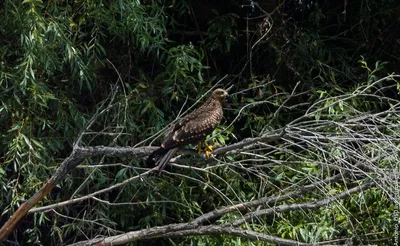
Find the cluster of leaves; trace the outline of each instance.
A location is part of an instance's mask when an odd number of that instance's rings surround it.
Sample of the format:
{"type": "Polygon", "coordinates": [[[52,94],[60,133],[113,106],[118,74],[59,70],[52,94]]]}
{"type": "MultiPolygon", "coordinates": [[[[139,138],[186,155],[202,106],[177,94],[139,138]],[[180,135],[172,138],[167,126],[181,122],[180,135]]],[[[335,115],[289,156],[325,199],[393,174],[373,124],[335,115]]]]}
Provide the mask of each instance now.
{"type": "MultiPolygon", "coordinates": [[[[400,52],[396,39],[396,9],[392,1],[386,0],[380,4],[361,1],[362,7],[325,1],[306,1],[302,5],[271,6],[267,3],[246,2],[239,7],[232,3],[199,3],[195,1],[55,1],[27,0],[20,2],[7,0],[0,3],[0,118],[1,122],[0,163],[0,211],[2,224],[20,204],[38,190],[64,157],[68,155],[77,136],[84,131],[83,145],[134,146],[162,129],[177,116],[185,102],[190,106],[225,73],[232,75],[224,85],[233,84],[233,91],[242,92],[232,97],[232,109],[227,111],[225,125],[214,132],[215,140],[223,145],[248,137],[254,137],[281,127],[302,115],[315,101],[313,118],[317,120],[343,120],[357,112],[376,112],[389,106],[375,99],[367,100],[356,98],[342,102],[339,96],[370,85],[396,68],[400,61],[392,55],[400,52]],[[292,101],[287,98],[294,88],[304,94],[292,101]],[[93,125],[86,129],[91,117],[98,114],[93,125]],[[283,104],[295,106],[293,110],[281,108],[283,104]],[[99,114],[106,107],[108,112],[99,114]]],[[[38,213],[32,216],[34,223],[24,223],[16,233],[20,241],[39,245],[48,239],[55,243],[75,241],[101,234],[114,233],[186,221],[218,207],[274,194],[300,180],[329,175],[330,171],[310,161],[312,154],[293,148],[287,151],[301,155],[308,161],[299,162],[285,152],[274,151],[268,158],[296,163],[287,167],[276,165],[263,165],[245,155],[228,156],[226,163],[240,161],[238,167],[219,165],[206,172],[194,169],[174,169],[170,176],[152,177],[142,182],[131,182],[105,195],[49,213],[38,213]],[[112,205],[101,201],[112,201],[112,205]],[[80,228],[90,228],[83,232],[80,228]]],[[[372,189],[362,197],[354,197],[340,205],[304,213],[294,212],[283,218],[262,218],[251,228],[256,231],[308,242],[316,242],[342,236],[362,235],[367,228],[385,235],[390,235],[388,207],[394,209],[383,191],[372,189]],[[348,214],[362,225],[362,230],[352,229],[348,214]],[[359,203],[367,204],[368,217],[357,208],[359,203]],[[370,211],[373,206],[380,206],[382,210],[370,211]],[[339,232],[338,224],[346,228],[339,232]],[[349,211],[342,211],[344,205],[349,211]]],[[[53,203],[100,190],[136,175],[136,169],[144,165],[141,159],[90,158],[42,203],[53,203]]],[[[186,239],[194,243],[216,245],[239,245],[247,240],[233,237],[202,237],[186,239]]],[[[334,193],[347,189],[345,182],[326,188],[334,193]]],[[[219,224],[239,217],[239,213],[220,218],[219,224]]],[[[338,148],[331,147],[331,156],[343,154],[338,148]]],[[[397,95],[394,89],[381,91],[388,96],[397,95]]],[[[310,201],[321,197],[309,195],[301,201],[310,201]]],[[[328,127],[325,132],[339,131],[334,127],[328,127]]],[[[381,89],[384,85],[379,84],[372,89],[381,89]]]]}

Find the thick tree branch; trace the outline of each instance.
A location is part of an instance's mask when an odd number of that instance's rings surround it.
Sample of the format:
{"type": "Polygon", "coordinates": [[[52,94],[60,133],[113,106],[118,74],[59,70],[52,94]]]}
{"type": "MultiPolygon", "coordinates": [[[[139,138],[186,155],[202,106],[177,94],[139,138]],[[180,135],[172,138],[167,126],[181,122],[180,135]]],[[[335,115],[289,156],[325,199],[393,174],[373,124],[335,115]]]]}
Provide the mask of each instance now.
{"type": "Polygon", "coordinates": [[[71,246],[81,246],[94,245],[98,246],[115,245],[120,245],[129,243],[129,242],[147,239],[151,239],[165,237],[178,237],[202,235],[228,235],[237,236],[253,240],[259,240],[280,245],[294,246],[295,245],[303,246],[312,245],[306,243],[280,238],[248,230],[242,230],[238,228],[214,225],[204,226],[193,228],[189,223],[183,223],[181,224],[174,224],[165,226],[149,228],[138,231],[134,231],[115,236],[105,238],[83,241],[68,245],[71,246]]]}

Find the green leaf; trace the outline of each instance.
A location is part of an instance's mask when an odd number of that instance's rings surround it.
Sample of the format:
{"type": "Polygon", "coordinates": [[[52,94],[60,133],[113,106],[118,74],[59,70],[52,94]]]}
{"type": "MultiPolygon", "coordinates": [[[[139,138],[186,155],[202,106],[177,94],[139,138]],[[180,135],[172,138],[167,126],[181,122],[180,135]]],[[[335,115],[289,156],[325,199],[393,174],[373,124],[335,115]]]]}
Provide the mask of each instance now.
{"type": "Polygon", "coordinates": [[[20,133],[20,134],[23,138],[25,142],[29,147],[32,151],[34,149],[33,146],[32,146],[30,141],[24,134],[20,133]]]}

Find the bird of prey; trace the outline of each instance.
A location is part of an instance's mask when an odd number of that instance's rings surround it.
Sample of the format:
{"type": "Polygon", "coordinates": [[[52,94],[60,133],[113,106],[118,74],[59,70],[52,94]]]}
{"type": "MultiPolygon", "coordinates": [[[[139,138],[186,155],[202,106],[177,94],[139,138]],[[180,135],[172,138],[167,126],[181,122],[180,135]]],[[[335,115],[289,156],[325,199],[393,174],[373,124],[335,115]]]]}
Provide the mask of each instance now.
{"type": "Polygon", "coordinates": [[[193,144],[203,139],[217,127],[223,116],[222,104],[228,95],[228,92],[223,89],[219,88],[214,90],[206,102],[200,107],[186,116],[179,122],[172,126],[170,131],[166,136],[160,148],[151,153],[147,160],[147,166],[150,168],[157,166],[159,170],[163,170],[168,162],[177,151],[180,148],[188,144],[193,144]]]}

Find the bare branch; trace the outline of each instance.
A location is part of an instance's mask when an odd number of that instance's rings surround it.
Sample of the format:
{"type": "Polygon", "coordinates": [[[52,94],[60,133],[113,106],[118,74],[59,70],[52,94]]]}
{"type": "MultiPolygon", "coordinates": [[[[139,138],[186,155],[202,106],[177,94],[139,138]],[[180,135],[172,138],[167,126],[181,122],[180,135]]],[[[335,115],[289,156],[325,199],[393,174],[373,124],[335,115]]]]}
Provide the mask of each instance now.
{"type": "Polygon", "coordinates": [[[268,215],[274,213],[280,213],[288,211],[296,210],[301,209],[317,209],[323,206],[325,206],[331,203],[347,197],[354,193],[360,192],[369,188],[373,185],[373,182],[369,182],[364,184],[345,191],[336,195],[315,202],[311,202],[298,204],[285,204],[270,208],[266,209],[259,210],[250,213],[246,215],[241,219],[231,222],[232,226],[238,226],[247,222],[251,220],[256,217],[268,215]]]}
{"type": "Polygon", "coordinates": [[[164,237],[178,237],[202,235],[229,235],[241,237],[253,240],[259,240],[280,245],[295,246],[306,246],[312,244],[303,243],[295,241],[276,237],[248,230],[242,230],[237,228],[231,227],[212,225],[193,228],[187,223],[183,223],[181,224],[172,224],[165,226],[151,228],[138,231],[134,231],[115,236],[79,242],[68,245],[71,246],[102,245],[120,245],[139,240],[159,238],[164,237]]]}
{"type": "Polygon", "coordinates": [[[342,176],[340,174],[315,182],[312,184],[301,187],[294,191],[290,192],[286,194],[278,194],[274,196],[261,198],[254,201],[247,202],[225,207],[220,208],[207,213],[200,216],[191,222],[190,223],[196,226],[200,225],[209,221],[212,221],[230,212],[243,211],[247,211],[259,206],[284,201],[288,199],[298,197],[307,192],[311,191],[317,187],[323,185],[339,180],[342,176]]]}

